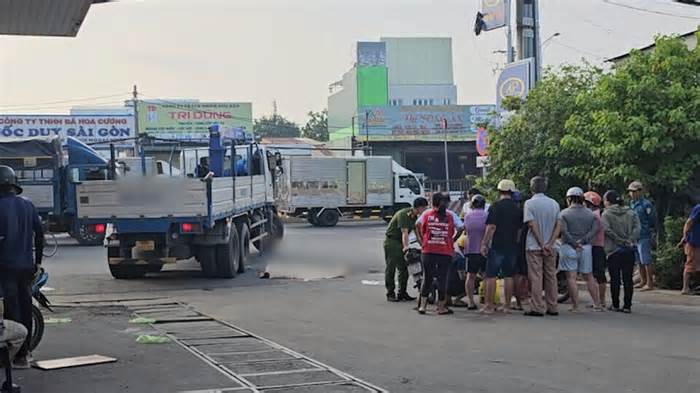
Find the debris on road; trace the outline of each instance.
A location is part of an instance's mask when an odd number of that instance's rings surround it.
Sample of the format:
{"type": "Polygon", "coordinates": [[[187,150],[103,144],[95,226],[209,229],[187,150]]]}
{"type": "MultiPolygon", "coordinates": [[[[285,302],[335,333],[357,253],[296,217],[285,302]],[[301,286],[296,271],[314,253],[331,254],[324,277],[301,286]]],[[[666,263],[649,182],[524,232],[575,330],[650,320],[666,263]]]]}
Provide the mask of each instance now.
{"type": "Polygon", "coordinates": [[[51,370],[83,366],[117,362],[116,358],[109,357],[95,354],[95,355],[56,359],[51,360],[39,361],[35,363],[36,368],[44,370],[51,370]]]}
{"type": "Polygon", "coordinates": [[[168,343],[171,341],[169,337],[164,336],[148,335],[139,335],[136,340],[137,343],[142,344],[163,344],[168,343]]]}
{"type": "Polygon", "coordinates": [[[129,321],[130,324],[152,324],[156,322],[156,320],[152,318],[138,317],[130,320],[129,321]]]}
{"type": "Polygon", "coordinates": [[[374,286],[378,286],[382,284],[380,281],[372,280],[363,280],[360,282],[364,285],[374,286]]]}
{"type": "Polygon", "coordinates": [[[67,317],[63,318],[46,318],[44,321],[45,324],[66,324],[72,322],[72,319],[67,317]]]}

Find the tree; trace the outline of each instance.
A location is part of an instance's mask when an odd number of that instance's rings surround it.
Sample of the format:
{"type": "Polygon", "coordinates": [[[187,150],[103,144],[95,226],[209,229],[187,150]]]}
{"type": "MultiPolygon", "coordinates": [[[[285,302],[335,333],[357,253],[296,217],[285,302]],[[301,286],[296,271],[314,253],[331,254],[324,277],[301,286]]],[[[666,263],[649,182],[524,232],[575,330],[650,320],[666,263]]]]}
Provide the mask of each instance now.
{"type": "Polygon", "coordinates": [[[301,130],[301,134],[303,137],[313,139],[319,141],[328,141],[329,137],[328,122],[328,112],[325,108],[322,112],[314,112],[312,111],[308,112],[309,119],[306,124],[301,130]]]}
{"type": "Polygon", "coordinates": [[[676,207],[680,210],[687,199],[687,191],[694,175],[700,168],[700,47],[690,51],[682,40],[671,37],[657,37],[655,49],[649,53],[636,51],[624,62],[608,73],[587,65],[580,67],[567,66],[557,72],[549,72],[529,94],[525,101],[500,129],[491,134],[491,181],[503,177],[511,177],[522,187],[526,187],[529,177],[540,174],[549,177],[552,195],[561,199],[566,188],[576,185],[601,191],[611,188],[622,190],[631,180],[641,180],[646,186],[662,217],[668,214],[676,207]]]}
{"type": "Polygon", "coordinates": [[[580,179],[573,178],[562,170],[583,157],[577,156],[563,156],[560,141],[565,135],[564,123],[576,112],[576,100],[579,95],[590,89],[601,75],[601,70],[589,65],[583,66],[566,66],[557,72],[549,70],[542,81],[531,91],[524,102],[507,102],[509,109],[516,109],[499,130],[491,130],[489,151],[491,166],[489,179],[494,183],[503,178],[512,178],[522,190],[527,190],[529,178],[539,175],[549,178],[550,194],[556,197],[561,195],[573,184],[582,184],[580,179]]]}
{"type": "Polygon", "coordinates": [[[255,136],[268,137],[300,137],[300,130],[297,124],[277,114],[273,114],[271,117],[264,116],[254,121],[253,129],[255,136]]]}

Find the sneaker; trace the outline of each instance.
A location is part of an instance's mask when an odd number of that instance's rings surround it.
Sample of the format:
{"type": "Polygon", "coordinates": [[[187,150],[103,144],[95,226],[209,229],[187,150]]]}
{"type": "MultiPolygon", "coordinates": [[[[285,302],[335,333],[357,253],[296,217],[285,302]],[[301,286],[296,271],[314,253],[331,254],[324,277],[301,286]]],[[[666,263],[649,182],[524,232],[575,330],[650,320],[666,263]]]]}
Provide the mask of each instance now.
{"type": "Polygon", "coordinates": [[[546,315],[551,316],[558,316],[559,314],[559,312],[555,311],[548,311],[547,310],[546,315]]]}
{"type": "Polygon", "coordinates": [[[631,308],[627,307],[626,307],[622,309],[622,312],[625,313],[630,314],[631,312],[631,308]]]}
{"type": "Polygon", "coordinates": [[[406,292],[400,292],[397,297],[398,301],[415,301],[416,299],[416,298],[411,296],[406,292]]]}
{"type": "Polygon", "coordinates": [[[399,300],[393,292],[391,293],[387,293],[386,298],[388,302],[398,302],[399,300]]]}
{"type": "Polygon", "coordinates": [[[15,369],[27,369],[31,368],[30,359],[26,356],[22,356],[24,357],[15,357],[12,364],[12,368],[15,369]]]}
{"type": "Polygon", "coordinates": [[[618,306],[610,305],[608,308],[609,311],[617,312],[621,312],[622,311],[618,306]]]}

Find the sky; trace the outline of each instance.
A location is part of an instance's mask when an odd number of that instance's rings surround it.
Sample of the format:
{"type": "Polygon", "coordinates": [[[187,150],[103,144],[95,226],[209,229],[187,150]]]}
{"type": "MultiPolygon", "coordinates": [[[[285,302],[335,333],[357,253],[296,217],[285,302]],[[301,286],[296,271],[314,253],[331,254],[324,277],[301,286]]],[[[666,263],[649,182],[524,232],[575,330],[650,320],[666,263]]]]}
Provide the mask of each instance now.
{"type": "MultiPolygon", "coordinates": [[[[458,101],[462,104],[494,104],[497,68],[503,66],[506,55],[492,52],[505,49],[505,29],[487,32],[477,37],[472,31],[475,14],[480,8],[481,0],[124,0],[120,2],[93,6],[76,38],[0,37],[0,113],[67,113],[72,105],[117,105],[128,97],[135,83],[144,99],[196,98],[205,101],[234,101],[253,102],[254,117],[271,113],[275,101],[279,113],[303,125],[308,111],[326,109],[329,84],[339,79],[353,65],[356,41],[377,40],[382,36],[453,37],[454,79],[458,87],[458,101]]],[[[580,62],[583,57],[598,65],[608,58],[651,43],[656,34],[687,33],[700,25],[700,7],[682,5],[671,0],[540,0],[542,40],[557,34],[543,48],[544,63],[551,66],[580,62]]]]}

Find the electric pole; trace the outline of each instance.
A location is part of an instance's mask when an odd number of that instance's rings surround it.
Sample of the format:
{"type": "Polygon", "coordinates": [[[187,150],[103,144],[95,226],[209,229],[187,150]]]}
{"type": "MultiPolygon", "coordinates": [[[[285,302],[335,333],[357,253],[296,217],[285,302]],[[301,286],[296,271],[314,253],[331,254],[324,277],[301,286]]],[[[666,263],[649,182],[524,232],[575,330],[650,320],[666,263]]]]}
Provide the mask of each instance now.
{"type": "Polygon", "coordinates": [[[141,140],[141,136],[139,126],[138,94],[137,86],[138,85],[134,84],[132,93],[133,99],[133,103],[134,121],[135,145],[136,151],[141,158],[141,163],[142,175],[145,176],[146,174],[146,166],[145,153],[143,145],[141,140]]]}
{"type": "Polygon", "coordinates": [[[446,117],[441,122],[442,127],[444,132],[444,157],[445,163],[446,185],[446,190],[449,194],[450,190],[450,175],[449,171],[448,148],[448,136],[447,132],[448,124],[446,117]]]}
{"type": "Polygon", "coordinates": [[[542,57],[539,27],[539,17],[538,0],[516,0],[516,19],[517,37],[518,59],[522,60],[530,58],[534,58],[535,66],[535,82],[541,78],[542,57]]]}

